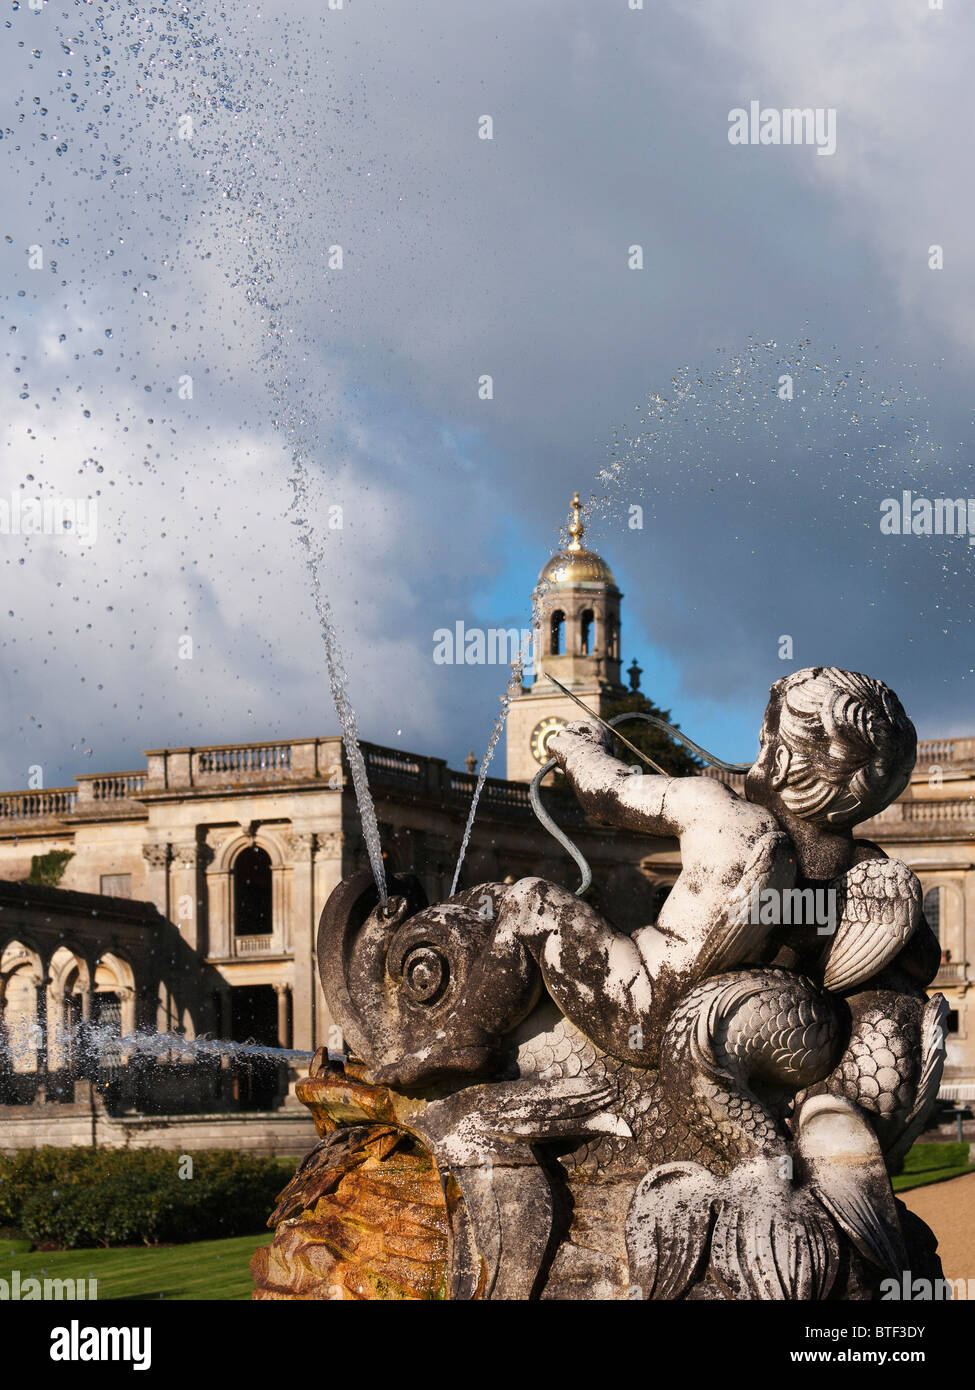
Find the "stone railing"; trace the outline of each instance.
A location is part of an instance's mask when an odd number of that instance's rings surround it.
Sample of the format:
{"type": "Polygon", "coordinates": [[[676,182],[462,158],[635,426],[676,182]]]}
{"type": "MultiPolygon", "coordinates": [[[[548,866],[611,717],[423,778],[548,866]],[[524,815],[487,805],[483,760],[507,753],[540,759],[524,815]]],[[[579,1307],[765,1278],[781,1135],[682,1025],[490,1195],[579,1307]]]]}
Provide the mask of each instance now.
{"type": "Polygon", "coordinates": [[[960,1103],[968,1103],[975,1100],[975,1077],[966,1081],[961,1079],[946,1081],[941,1084],[938,1093],[938,1100],[960,1103]]]}
{"type": "Polygon", "coordinates": [[[918,742],[916,770],[926,775],[930,765],[941,766],[946,764],[961,765],[970,765],[975,763],[975,737],[923,740],[918,742]]]}
{"type": "MultiPolygon", "coordinates": [[[[529,784],[507,782],[499,779],[486,779],[481,796],[482,801],[497,805],[506,805],[521,808],[530,807],[529,784]]],[[[473,795],[477,781],[476,775],[449,772],[449,791],[463,800],[469,801],[473,795]]]]}
{"type": "Polygon", "coordinates": [[[894,803],[872,819],[872,823],[882,826],[900,823],[923,825],[951,823],[975,823],[975,797],[957,799],[924,801],[900,801],[894,803]]]}
{"type": "Polygon", "coordinates": [[[189,789],[193,787],[238,789],[250,785],[331,779],[336,767],[341,768],[341,741],[337,738],[278,741],[153,750],[147,752],[148,765],[145,793],[150,797],[161,791],[189,789]]]}
{"type": "Polygon", "coordinates": [[[273,933],[247,936],[236,936],[233,940],[233,951],[236,956],[249,956],[267,954],[281,954],[281,949],[277,936],[273,933]]]}
{"type": "Polygon", "coordinates": [[[95,776],[89,779],[91,790],[91,798],[96,801],[106,801],[131,798],[137,796],[145,787],[147,779],[146,772],[137,772],[110,774],[102,776],[95,776]]]}
{"type": "Polygon", "coordinates": [[[967,962],[947,962],[943,961],[940,965],[936,976],[930,988],[939,988],[945,986],[957,986],[963,983],[967,977],[967,962]]]}
{"type": "Polygon", "coordinates": [[[146,786],[147,773],[143,770],[102,774],[81,774],[76,779],[78,784],[76,798],[71,810],[78,819],[144,817],[145,811],[139,800],[146,786]]]}
{"type": "MultiPolygon", "coordinates": [[[[147,751],[148,768],[130,771],[79,775],[77,787],[0,793],[0,821],[38,820],[63,817],[120,816],[145,813],[144,803],[160,792],[205,787],[241,788],[253,784],[305,781],[326,782],[336,790],[344,784],[341,739],[336,738],[297,740],[147,751]]],[[[423,782],[423,762],[392,750],[370,748],[373,771],[379,776],[423,782]]]]}
{"type": "MultiPolygon", "coordinates": [[[[479,804],[483,807],[531,813],[529,784],[489,778],[485,780],[479,804]]],[[[477,782],[477,775],[448,771],[445,789],[453,799],[469,807],[477,782]]],[[[551,806],[551,799],[546,795],[546,802],[551,806]]],[[[577,804],[573,802],[569,815],[577,804]]]]}
{"type": "MultiPolygon", "coordinates": [[[[249,785],[325,783],[334,791],[347,784],[348,766],[339,736],[326,738],[149,750],[147,770],[79,775],[77,788],[0,793],[0,821],[37,820],[73,816],[144,814],[144,804],[160,793],[201,788],[241,789],[249,785]]],[[[470,802],[477,777],[448,769],[445,761],[365,742],[361,745],[371,783],[410,787],[442,801],[470,802]]],[[[875,819],[879,828],[890,825],[914,826],[919,835],[925,826],[975,824],[975,798],[956,798],[943,801],[899,801],[875,819]]],[[[919,745],[919,766],[952,764],[957,769],[969,760],[975,763],[975,738],[930,740],[919,745]]],[[[481,794],[485,807],[521,812],[530,810],[528,785],[489,777],[481,794]]],[[[708,767],[701,774],[721,781],[742,794],[745,776],[708,767]]]]}
{"type": "Polygon", "coordinates": [[[917,743],[917,760],[919,765],[923,762],[941,763],[953,761],[954,751],[954,740],[924,740],[917,743]]]}
{"type": "Polygon", "coordinates": [[[42,819],[62,816],[75,810],[78,794],[77,788],[55,788],[46,790],[0,793],[0,820],[42,819]]]}
{"type": "Polygon", "coordinates": [[[195,781],[202,781],[211,777],[236,781],[247,781],[254,775],[289,775],[292,767],[292,751],[290,743],[224,746],[199,750],[193,754],[195,781]]]}
{"type": "Polygon", "coordinates": [[[975,797],[937,802],[901,802],[902,818],[907,821],[926,823],[938,821],[975,821],[975,797]]]}
{"type": "Polygon", "coordinates": [[[530,808],[530,797],[528,785],[498,781],[488,779],[485,784],[482,795],[487,804],[523,808],[530,808]]]}
{"type": "Polygon", "coordinates": [[[427,761],[402,753],[398,750],[363,743],[362,750],[368,773],[378,777],[417,784],[424,782],[423,762],[427,761]]]}
{"type": "MultiPolygon", "coordinates": [[[[450,770],[443,759],[410,755],[378,745],[362,744],[363,752],[370,780],[380,785],[385,782],[411,785],[443,801],[469,805],[477,783],[477,775],[450,770]]],[[[481,793],[481,806],[530,811],[529,784],[508,782],[498,778],[487,778],[481,793]]]]}

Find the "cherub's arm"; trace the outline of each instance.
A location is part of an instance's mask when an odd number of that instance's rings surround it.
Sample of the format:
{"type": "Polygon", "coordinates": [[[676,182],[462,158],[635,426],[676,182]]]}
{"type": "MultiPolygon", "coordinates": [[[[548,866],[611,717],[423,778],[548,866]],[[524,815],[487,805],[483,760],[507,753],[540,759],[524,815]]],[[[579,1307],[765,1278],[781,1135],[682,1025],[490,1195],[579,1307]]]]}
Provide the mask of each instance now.
{"type": "Polygon", "coordinates": [[[568,725],[549,743],[550,750],[562,768],[582,808],[595,819],[649,834],[680,837],[712,807],[716,815],[730,797],[727,789],[711,780],[697,777],[676,778],[632,768],[612,756],[608,749],[608,736],[601,726],[591,721],[580,721],[568,725]]]}

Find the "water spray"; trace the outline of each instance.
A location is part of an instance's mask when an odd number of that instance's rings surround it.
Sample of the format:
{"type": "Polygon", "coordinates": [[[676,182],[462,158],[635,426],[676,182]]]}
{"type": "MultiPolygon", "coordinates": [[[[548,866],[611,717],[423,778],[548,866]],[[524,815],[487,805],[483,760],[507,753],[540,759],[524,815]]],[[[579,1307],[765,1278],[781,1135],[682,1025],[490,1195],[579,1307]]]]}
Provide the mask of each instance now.
{"type": "Polygon", "coordinates": [[[51,1030],[50,1047],[45,1031],[37,1024],[0,1036],[0,1062],[5,1058],[15,1064],[32,1062],[39,1051],[83,1061],[88,1068],[105,1064],[100,1061],[105,1054],[128,1054],[130,1060],[137,1058],[154,1059],[167,1052],[170,1058],[260,1060],[298,1065],[307,1064],[314,1055],[308,1051],[260,1044],[254,1041],[237,1042],[201,1035],[192,1039],[175,1032],[162,1033],[139,1030],[121,1036],[109,1025],[84,1021],[77,1024],[57,1026],[51,1030]]]}

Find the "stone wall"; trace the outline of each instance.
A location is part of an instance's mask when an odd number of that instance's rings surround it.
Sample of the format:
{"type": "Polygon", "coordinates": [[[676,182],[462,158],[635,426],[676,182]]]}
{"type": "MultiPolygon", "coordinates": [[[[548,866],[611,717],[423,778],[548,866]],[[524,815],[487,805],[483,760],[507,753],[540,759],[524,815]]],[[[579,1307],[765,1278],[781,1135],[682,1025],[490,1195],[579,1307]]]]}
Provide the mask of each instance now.
{"type": "Polygon", "coordinates": [[[208,1148],[231,1149],[265,1155],[303,1156],[318,1140],[310,1114],[302,1108],[262,1112],[215,1113],[191,1115],[113,1117],[92,1111],[88,1106],[48,1104],[42,1108],[0,1107],[0,1153],[48,1145],[123,1148],[160,1147],[185,1152],[208,1148]]]}

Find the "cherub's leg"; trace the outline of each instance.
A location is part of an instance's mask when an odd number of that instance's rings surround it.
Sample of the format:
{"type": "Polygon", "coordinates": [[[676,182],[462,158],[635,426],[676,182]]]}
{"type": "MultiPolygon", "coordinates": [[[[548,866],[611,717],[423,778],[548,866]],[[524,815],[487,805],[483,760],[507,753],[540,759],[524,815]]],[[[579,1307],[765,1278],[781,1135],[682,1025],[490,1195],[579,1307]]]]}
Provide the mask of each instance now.
{"type": "Polygon", "coordinates": [[[538,962],[547,989],[563,1012],[608,1053],[636,1062],[649,1061],[652,1042],[654,991],[643,957],[631,938],[621,933],[572,892],[540,878],[524,878],[508,889],[498,915],[494,941],[502,954],[518,944],[528,949],[538,962]]]}

